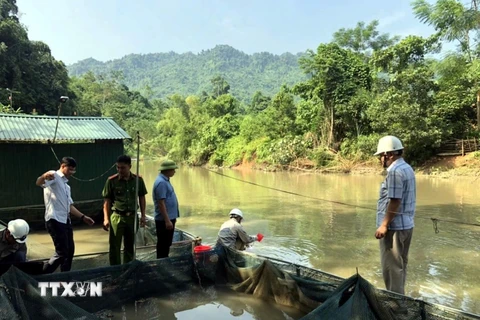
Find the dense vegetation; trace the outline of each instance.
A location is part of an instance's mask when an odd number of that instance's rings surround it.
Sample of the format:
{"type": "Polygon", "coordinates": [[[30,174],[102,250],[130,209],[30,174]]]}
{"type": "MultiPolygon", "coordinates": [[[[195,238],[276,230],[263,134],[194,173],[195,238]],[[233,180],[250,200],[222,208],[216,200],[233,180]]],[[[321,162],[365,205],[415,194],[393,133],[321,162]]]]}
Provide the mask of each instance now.
{"type": "Polygon", "coordinates": [[[216,76],[221,75],[231,86],[231,92],[237,99],[248,103],[256,91],[261,91],[268,95],[272,95],[276,93],[282,84],[293,85],[299,81],[304,80],[305,76],[299,68],[298,61],[300,54],[294,55],[290,53],[286,53],[279,56],[264,52],[248,55],[227,45],[218,45],[214,48],[197,54],[189,53],[179,54],[172,52],[168,53],[142,54],[131,54],[120,59],[103,63],[90,58],[74,64],[68,67],[71,76],[81,76],[90,71],[96,74],[108,74],[114,71],[121,71],[124,76],[123,83],[132,88],[138,90],[147,98],[165,98],[173,94],[180,94],[186,96],[193,94],[200,94],[213,91],[210,80],[216,76]]]}
{"type": "MultiPolygon", "coordinates": [[[[429,158],[443,142],[453,138],[478,137],[475,102],[480,80],[480,14],[475,1],[468,7],[456,0],[439,0],[434,4],[421,0],[415,0],[412,5],[415,15],[422,21],[433,26],[437,32],[427,39],[414,35],[400,39],[377,31],[378,22],[358,23],[353,29],[342,29],[335,33],[331,42],[320,44],[315,51],[307,51],[299,60],[299,69],[304,77],[293,84],[289,82],[295,73],[291,71],[293,56],[268,56],[266,66],[273,69],[252,72],[254,56],[244,55],[244,64],[235,58],[238,52],[228,47],[219,47],[196,56],[170,54],[141,56],[133,55],[117,61],[96,65],[95,70],[104,70],[103,75],[88,72],[78,77],[67,78],[65,66],[53,58],[45,44],[29,41],[25,30],[18,22],[15,0],[0,0],[0,86],[16,90],[14,105],[29,113],[35,108],[40,113],[55,114],[58,95],[68,93],[71,99],[64,113],[85,116],[111,116],[131,134],[139,129],[143,138],[142,151],[147,156],[166,156],[193,164],[232,165],[247,161],[270,165],[298,165],[309,163],[319,167],[329,167],[347,161],[362,161],[371,158],[378,138],[384,134],[394,134],[404,140],[409,160],[417,164],[429,158]],[[151,74],[167,74],[171,88],[183,88],[163,99],[146,99],[154,96],[155,78],[137,65],[142,61],[156,61],[151,74]],[[443,53],[441,61],[434,58],[444,42],[457,42],[458,48],[455,52],[443,53]],[[274,75],[274,71],[285,72],[284,85],[264,80],[274,75]],[[214,61],[218,66],[204,66],[212,52],[223,52],[222,58],[214,61]],[[168,58],[189,64],[176,70],[168,58]],[[241,96],[253,88],[258,89],[248,100],[241,96]],[[142,90],[142,94],[127,87],[127,82],[142,90]],[[206,82],[205,77],[219,71],[206,82]],[[196,59],[204,61],[195,67],[196,59]],[[123,69],[118,66],[130,63],[123,69]],[[282,57],[289,61],[280,63],[282,57]]],[[[0,101],[7,102],[7,92],[0,91],[0,101]]],[[[75,66],[76,72],[83,73],[80,64],[75,66]]],[[[13,112],[9,107],[0,106],[4,111],[13,112]]]]}

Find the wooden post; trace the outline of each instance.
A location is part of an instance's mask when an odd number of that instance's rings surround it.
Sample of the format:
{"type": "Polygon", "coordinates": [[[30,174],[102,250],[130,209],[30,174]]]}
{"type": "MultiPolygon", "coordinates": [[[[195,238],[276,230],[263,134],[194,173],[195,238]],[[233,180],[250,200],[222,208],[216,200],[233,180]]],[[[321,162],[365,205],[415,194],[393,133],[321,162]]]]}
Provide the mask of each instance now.
{"type": "Polygon", "coordinates": [[[461,147],[462,156],[464,156],[465,155],[464,150],[464,141],[462,138],[462,149],[461,147]]]}
{"type": "Polygon", "coordinates": [[[477,110],[477,130],[479,130],[480,132],[480,91],[478,91],[477,94],[477,106],[476,104],[477,110]]]}

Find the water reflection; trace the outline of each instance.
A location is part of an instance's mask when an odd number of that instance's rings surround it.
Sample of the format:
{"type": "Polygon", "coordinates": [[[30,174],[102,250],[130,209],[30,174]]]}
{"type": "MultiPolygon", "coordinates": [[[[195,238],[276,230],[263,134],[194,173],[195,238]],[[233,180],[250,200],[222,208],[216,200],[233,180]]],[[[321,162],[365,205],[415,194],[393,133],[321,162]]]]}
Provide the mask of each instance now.
{"type": "MultiPolygon", "coordinates": [[[[181,213],[177,226],[200,236],[208,243],[214,243],[220,224],[227,219],[229,210],[234,207],[240,207],[246,216],[244,226],[249,234],[264,233],[265,239],[260,243],[255,243],[255,252],[313,267],[345,277],[355,274],[357,266],[360,273],[375,285],[384,287],[380,269],[378,242],[374,237],[375,229],[375,209],[379,186],[383,176],[323,175],[290,172],[272,173],[244,170],[223,170],[224,174],[258,184],[301,194],[310,197],[342,202],[362,207],[356,208],[280,192],[247,184],[215,174],[200,168],[181,168],[172,179],[180,203],[181,213]]],[[[480,223],[480,190],[473,178],[441,179],[417,177],[417,218],[412,243],[407,284],[407,294],[480,314],[480,281],[477,277],[478,263],[480,251],[480,228],[438,222],[440,233],[434,233],[431,217],[475,223],[480,223]]],[[[140,167],[149,191],[157,174],[158,163],[149,162],[140,167]]],[[[151,209],[152,202],[149,195],[148,204],[151,209]]]]}
{"type": "Polygon", "coordinates": [[[168,296],[156,297],[152,297],[147,299],[126,304],[117,309],[112,310],[110,315],[114,318],[131,319],[155,319],[184,320],[209,319],[213,320],[234,319],[279,320],[287,320],[300,319],[304,314],[295,309],[286,307],[270,302],[255,298],[251,295],[235,292],[225,288],[207,288],[203,290],[194,287],[190,290],[168,296]]]}

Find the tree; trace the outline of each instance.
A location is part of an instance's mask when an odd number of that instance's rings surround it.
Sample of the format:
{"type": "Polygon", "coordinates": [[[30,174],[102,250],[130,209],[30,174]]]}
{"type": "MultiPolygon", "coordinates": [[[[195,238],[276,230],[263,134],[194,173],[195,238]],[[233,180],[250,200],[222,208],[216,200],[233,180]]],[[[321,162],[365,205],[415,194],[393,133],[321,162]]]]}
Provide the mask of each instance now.
{"type": "Polygon", "coordinates": [[[296,108],[291,90],[283,85],[279,92],[272,100],[270,104],[264,112],[266,117],[267,134],[270,138],[275,139],[287,136],[288,135],[296,135],[296,129],[295,123],[296,115],[296,108]]]}
{"type": "Polygon", "coordinates": [[[431,4],[425,0],[414,0],[412,5],[415,16],[424,22],[434,27],[438,36],[442,39],[449,41],[458,41],[462,52],[467,55],[469,60],[472,61],[473,57],[472,51],[478,48],[478,43],[474,44],[471,41],[478,39],[478,33],[480,25],[480,14],[477,5],[477,1],[473,0],[470,8],[466,7],[460,2],[456,0],[438,0],[435,4],[431,4]],[[472,37],[472,32],[475,35],[472,37]]]}
{"type": "Polygon", "coordinates": [[[381,50],[394,44],[400,40],[400,37],[396,36],[392,37],[387,33],[381,34],[377,29],[379,24],[378,20],[374,20],[366,25],[365,22],[358,22],[355,28],[351,29],[347,29],[343,28],[334,33],[333,38],[333,42],[344,48],[349,49],[362,54],[371,55],[372,51],[381,50]]]}
{"type": "MultiPolygon", "coordinates": [[[[14,104],[20,107],[23,112],[29,113],[36,109],[38,113],[57,114],[58,98],[63,95],[69,95],[68,88],[69,79],[66,67],[62,62],[55,60],[51,54],[50,49],[45,43],[38,41],[30,41],[24,27],[19,23],[17,15],[18,9],[14,0],[0,0],[0,88],[7,88],[17,92],[14,97],[14,104]]],[[[9,92],[0,90],[0,101],[8,101],[9,92]]],[[[64,109],[64,114],[71,114],[70,104],[65,104],[64,109]]]]}
{"type": "Polygon", "coordinates": [[[262,111],[266,109],[271,100],[271,98],[263,95],[261,91],[257,91],[254,95],[251,103],[247,109],[248,114],[249,113],[254,113],[254,114],[262,111]]]}
{"type": "Polygon", "coordinates": [[[425,56],[430,53],[438,53],[440,49],[440,45],[436,36],[432,36],[428,38],[410,35],[394,46],[387,48],[386,49],[375,53],[372,58],[372,63],[377,69],[377,71],[393,74],[400,72],[412,65],[419,64],[424,64],[425,56]]]}
{"type": "Polygon", "coordinates": [[[230,89],[230,85],[228,83],[224,78],[219,75],[211,79],[211,83],[213,87],[213,92],[212,96],[215,98],[222,95],[228,94],[230,89]]]}
{"type": "Polygon", "coordinates": [[[4,20],[5,19],[12,19],[18,22],[18,18],[17,16],[18,12],[18,8],[16,4],[16,0],[0,0],[0,21],[4,20]]]}
{"type": "Polygon", "coordinates": [[[218,118],[224,116],[228,114],[235,115],[239,113],[240,107],[239,102],[232,96],[228,94],[219,96],[215,99],[211,98],[204,102],[203,106],[209,116],[213,118],[218,118]]]}
{"type": "Polygon", "coordinates": [[[431,63],[424,57],[435,48],[431,40],[415,36],[409,36],[394,46],[374,54],[373,63],[381,71],[389,72],[389,76],[385,80],[386,86],[375,92],[376,96],[372,104],[367,111],[371,126],[375,132],[382,134],[390,134],[399,136],[407,147],[409,159],[415,163],[419,160],[426,160],[440,144],[441,140],[444,120],[438,116],[436,95],[439,90],[431,63]]]}
{"type": "Polygon", "coordinates": [[[336,127],[337,107],[348,103],[356,94],[358,90],[363,89],[370,90],[372,81],[369,67],[363,60],[361,56],[350,51],[340,48],[338,44],[333,43],[329,44],[321,44],[318,48],[316,53],[309,51],[308,56],[301,59],[300,64],[301,68],[310,78],[310,79],[295,86],[294,91],[306,100],[316,100],[322,103],[324,109],[329,130],[326,142],[327,146],[332,146],[335,141],[342,138],[337,132],[336,127]]]}

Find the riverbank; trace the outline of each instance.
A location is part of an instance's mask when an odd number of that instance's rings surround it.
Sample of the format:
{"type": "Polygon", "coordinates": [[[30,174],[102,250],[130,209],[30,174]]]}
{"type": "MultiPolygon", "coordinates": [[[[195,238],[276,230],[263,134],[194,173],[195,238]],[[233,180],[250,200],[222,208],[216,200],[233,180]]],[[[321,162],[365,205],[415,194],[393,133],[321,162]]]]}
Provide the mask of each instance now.
{"type": "MultiPolygon", "coordinates": [[[[237,165],[232,167],[232,169],[239,170],[257,170],[273,172],[278,171],[298,171],[323,174],[350,174],[361,175],[365,174],[372,175],[381,175],[383,171],[377,159],[373,158],[371,160],[363,161],[344,159],[338,159],[329,166],[317,168],[310,159],[300,159],[287,166],[275,166],[257,163],[254,161],[245,161],[237,165]]],[[[476,153],[471,153],[464,156],[450,156],[436,157],[432,158],[422,165],[414,166],[415,171],[417,175],[432,176],[443,178],[460,177],[476,177],[480,175],[480,156],[476,153]]]]}

